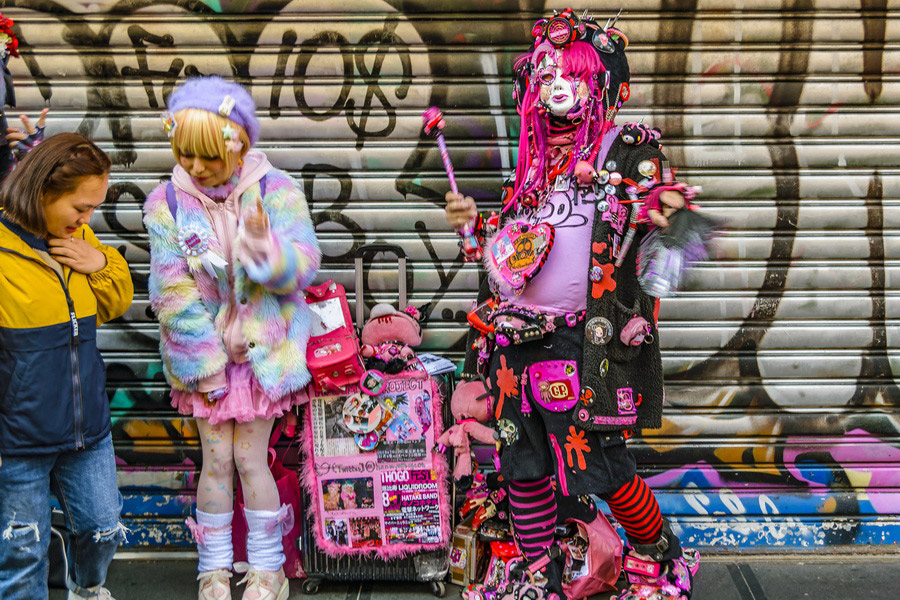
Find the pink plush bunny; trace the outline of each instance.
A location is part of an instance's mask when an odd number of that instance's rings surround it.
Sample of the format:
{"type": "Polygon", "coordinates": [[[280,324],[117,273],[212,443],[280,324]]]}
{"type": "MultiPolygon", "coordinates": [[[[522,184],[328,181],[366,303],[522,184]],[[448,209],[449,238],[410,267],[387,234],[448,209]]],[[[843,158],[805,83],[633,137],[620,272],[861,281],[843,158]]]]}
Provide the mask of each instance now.
{"type": "Polygon", "coordinates": [[[454,425],[442,434],[438,440],[438,444],[447,447],[453,447],[456,459],[453,476],[457,480],[465,476],[471,475],[473,470],[473,463],[471,455],[471,438],[484,443],[493,444],[499,437],[496,431],[474,420],[464,420],[454,425]]]}

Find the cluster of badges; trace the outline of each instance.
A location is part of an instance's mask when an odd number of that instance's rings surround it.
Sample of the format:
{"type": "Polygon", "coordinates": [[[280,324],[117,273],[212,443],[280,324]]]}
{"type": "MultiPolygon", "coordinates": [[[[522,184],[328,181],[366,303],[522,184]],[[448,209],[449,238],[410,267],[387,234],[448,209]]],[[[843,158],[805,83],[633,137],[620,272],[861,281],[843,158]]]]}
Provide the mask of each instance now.
{"type": "Polygon", "coordinates": [[[386,432],[390,431],[397,440],[402,442],[420,433],[420,426],[415,423],[405,411],[415,410],[421,424],[421,433],[425,434],[432,424],[430,400],[429,394],[416,398],[416,404],[411,407],[398,405],[397,399],[391,396],[379,395],[385,388],[386,379],[383,373],[376,370],[368,370],[360,379],[360,388],[364,391],[350,395],[346,398],[342,407],[340,423],[343,428],[353,435],[354,442],[364,452],[373,451],[380,443],[386,432]]]}

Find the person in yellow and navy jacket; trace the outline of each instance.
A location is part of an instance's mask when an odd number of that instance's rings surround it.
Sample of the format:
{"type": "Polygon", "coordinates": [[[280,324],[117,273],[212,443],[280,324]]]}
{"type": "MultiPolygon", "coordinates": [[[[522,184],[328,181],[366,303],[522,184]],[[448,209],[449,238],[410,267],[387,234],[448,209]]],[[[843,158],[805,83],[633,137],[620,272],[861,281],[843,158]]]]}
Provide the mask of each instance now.
{"type": "Polygon", "coordinates": [[[52,136],[30,152],[0,187],[0,597],[6,600],[47,599],[50,491],[58,498],[71,532],[68,598],[113,598],[103,586],[109,564],[126,531],[119,520],[122,502],[117,486],[104,365],[96,344],[97,325],[123,315],[132,302],[133,286],[127,263],[116,250],[102,244],[86,224],[105,198],[111,161],[96,145],[78,134],[64,133],[52,136]]]}

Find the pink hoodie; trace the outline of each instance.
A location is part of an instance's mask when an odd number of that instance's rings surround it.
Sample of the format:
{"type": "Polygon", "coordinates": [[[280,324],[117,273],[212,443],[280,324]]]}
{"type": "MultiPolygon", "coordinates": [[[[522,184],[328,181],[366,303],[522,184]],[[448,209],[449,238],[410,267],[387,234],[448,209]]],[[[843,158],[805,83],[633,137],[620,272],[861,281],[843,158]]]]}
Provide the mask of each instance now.
{"type": "MultiPolygon", "coordinates": [[[[172,181],[175,186],[200,200],[209,217],[212,228],[220,244],[226,261],[232,263],[235,250],[232,245],[241,237],[236,252],[239,261],[261,263],[270,260],[277,247],[272,241],[268,230],[261,236],[253,235],[239,222],[240,208],[239,203],[241,194],[264,177],[273,167],[262,152],[250,151],[244,157],[239,179],[234,188],[225,199],[215,200],[203,193],[185,169],[178,165],[174,168],[172,181]]],[[[216,325],[231,362],[240,365],[248,360],[246,339],[243,334],[237,311],[234,290],[232,285],[225,318],[217,321],[216,325]]],[[[225,370],[199,381],[198,392],[208,392],[227,386],[225,370]]]]}

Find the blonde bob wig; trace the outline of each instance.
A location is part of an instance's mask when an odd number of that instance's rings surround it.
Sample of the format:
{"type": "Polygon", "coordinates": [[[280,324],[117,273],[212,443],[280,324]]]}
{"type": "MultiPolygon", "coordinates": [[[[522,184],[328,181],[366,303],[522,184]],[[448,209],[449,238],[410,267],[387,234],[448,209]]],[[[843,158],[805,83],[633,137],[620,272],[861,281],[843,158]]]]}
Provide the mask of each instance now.
{"type": "Polygon", "coordinates": [[[213,112],[196,108],[186,108],[174,114],[176,125],[171,137],[171,147],[177,161],[183,156],[210,159],[221,159],[229,171],[233,172],[240,160],[250,148],[249,138],[244,128],[233,121],[213,112]],[[228,151],[223,130],[226,126],[233,128],[238,134],[242,147],[239,152],[228,151]]]}

